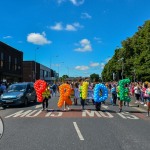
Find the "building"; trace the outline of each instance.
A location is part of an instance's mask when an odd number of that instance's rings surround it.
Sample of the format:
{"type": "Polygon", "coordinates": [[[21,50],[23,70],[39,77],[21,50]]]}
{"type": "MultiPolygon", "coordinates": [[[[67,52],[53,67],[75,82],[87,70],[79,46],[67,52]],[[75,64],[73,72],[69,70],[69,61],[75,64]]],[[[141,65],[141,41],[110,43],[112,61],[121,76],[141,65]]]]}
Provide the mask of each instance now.
{"type": "Polygon", "coordinates": [[[22,68],[23,64],[22,65],[23,59],[23,52],[20,51],[0,41],[0,80],[4,82],[10,83],[17,82],[21,82],[23,78],[23,72],[22,68]]]}
{"type": "Polygon", "coordinates": [[[40,64],[34,61],[23,61],[23,81],[26,82],[33,82],[38,79],[40,79],[40,64]]]}
{"type": "Polygon", "coordinates": [[[57,75],[57,73],[53,70],[45,66],[34,61],[23,61],[23,81],[27,82],[31,81],[29,82],[33,82],[39,79],[40,79],[44,80],[48,82],[52,82],[58,78],[57,75]]]}

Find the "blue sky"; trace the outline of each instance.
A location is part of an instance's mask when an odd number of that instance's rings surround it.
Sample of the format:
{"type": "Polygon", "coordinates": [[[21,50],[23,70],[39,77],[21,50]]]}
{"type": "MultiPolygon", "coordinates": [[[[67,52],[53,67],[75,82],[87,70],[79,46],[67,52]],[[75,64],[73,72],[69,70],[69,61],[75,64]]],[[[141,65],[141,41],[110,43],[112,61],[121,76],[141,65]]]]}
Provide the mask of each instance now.
{"type": "Polygon", "coordinates": [[[1,0],[0,9],[0,40],[5,43],[23,52],[24,54],[24,60],[35,60],[35,51],[36,53],[36,61],[48,67],[50,67],[60,73],[60,76],[66,74],[70,76],[88,76],[93,73],[100,74],[104,66],[113,55],[116,47],[121,47],[121,41],[125,40],[127,37],[131,37],[137,30],[138,26],[143,25],[145,21],[150,19],[150,0],[1,0]]]}

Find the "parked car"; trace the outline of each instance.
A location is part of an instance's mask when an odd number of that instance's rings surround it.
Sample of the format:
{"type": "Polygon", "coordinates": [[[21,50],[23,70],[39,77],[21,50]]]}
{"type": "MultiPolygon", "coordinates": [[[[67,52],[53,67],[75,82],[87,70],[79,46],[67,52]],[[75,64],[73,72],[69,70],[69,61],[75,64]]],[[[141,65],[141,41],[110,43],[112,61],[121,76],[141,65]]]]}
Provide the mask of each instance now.
{"type": "Polygon", "coordinates": [[[24,104],[22,105],[27,106],[31,101],[36,102],[37,100],[36,91],[35,93],[34,84],[31,82],[25,82],[21,83],[17,83],[13,84],[8,87],[7,91],[0,96],[0,100],[2,103],[2,107],[4,108],[8,106],[19,105],[24,104]]]}

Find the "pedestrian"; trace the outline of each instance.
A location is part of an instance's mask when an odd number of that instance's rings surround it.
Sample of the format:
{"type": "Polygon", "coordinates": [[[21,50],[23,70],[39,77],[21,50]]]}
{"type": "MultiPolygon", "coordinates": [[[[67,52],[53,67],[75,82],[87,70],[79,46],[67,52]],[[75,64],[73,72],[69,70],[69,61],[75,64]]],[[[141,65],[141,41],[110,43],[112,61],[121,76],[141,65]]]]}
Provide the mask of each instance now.
{"type": "Polygon", "coordinates": [[[120,100],[120,86],[118,85],[116,89],[118,102],[119,102],[119,112],[121,112],[122,111],[123,101],[120,100]]]}
{"type": "Polygon", "coordinates": [[[80,83],[79,89],[80,95],[80,99],[81,105],[81,109],[84,110],[85,103],[85,99],[82,98],[82,90],[83,80],[81,78],[80,83]]]}
{"type": "Polygon", "coordinates": [[[147,100],[149,96],[146,92],[146,91],[148,87],[148,85],[144,83],[144,87],[142,89],[143,94],[143,98],[144,106],[147,106],[147,100]]]}
{"type": "Polygon", "coordinates": [[[112,99],[113,105],[116,105],[117,95],[116,89],[116,85],[114,83],[111,89],[112,99]]]}
{"type": "Polygon", "coordinates": [[[134,90],[136,101],[135,103],[139,103],[139,100],[141,91],[140,87],[138,83],[137,82],[134,88],[134,90]]]}
{"type": "Polygon", "coordinates": [[[50,93],[50,92],[48,84],[45,90],[42,94],[43,100],[42,104],[43,106],[43,112],[45,109],[45,105],[46,105],[46,109],[48,112],[48,100],[51,98],[50,93]],[[45,104],[45,103],[46,103],[47,104],[45,104]]]}
{"type": "Polygon", "coordinates": [[[55,96],[56,97],[57,90],[57,86],[55,82],[54,82],[52,86],[53,92],[53,93],[55,96]]]}
{"type": "MultiPolygon", "coordinates": [[[[125,84],[125,91],[124,95],[125,97],[130,98],[130,94],[131,96],[130,91],[128,85],[129,84],[125,84]]],[[[129,102],[128,101],[124,101],[124,106],[128,106],[129,108],[129,102]]]]}
{"type": "Polygon", "coordinates": [[[79,92],[79,87],[78,82],[75,82],[74,87],[74,105],[77,105],[78,104],[79,92]]]}
{"type": "Polygon", "coordinates": [[[150,108],[150,83],[148,83],[148,87],[146,91],[146,92],[149,96],[147,99],[147,116],[149,116],[150,108]]]}

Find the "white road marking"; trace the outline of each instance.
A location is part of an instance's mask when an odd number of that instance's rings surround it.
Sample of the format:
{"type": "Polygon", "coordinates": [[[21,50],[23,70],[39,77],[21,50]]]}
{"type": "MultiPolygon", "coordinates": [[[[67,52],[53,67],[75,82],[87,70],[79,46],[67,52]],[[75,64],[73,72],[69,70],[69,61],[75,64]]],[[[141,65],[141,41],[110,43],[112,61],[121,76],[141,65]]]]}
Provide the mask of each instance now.
{"type": "Polygon", "coordinates": [[[38,105],[36,105],[35,108],[38,109],[36,108],[41,108],[42,106],[42,104],[38,105]]]}
{"type": "Polygon", "coordinates": [[[73,122],[75,128],[80,140],[84,140],[83,136],[82,135],[76,122],[73,122]]]}
{"type": "Polygon", "coordinates": [[[102,105],[103,108],[108,109],[108,106],[102,105]]]}
{"type": "Polygon", "coordinates": [[[134,115],[133,115],[128,112],[120,112],[122,113],[117,113],[118,115],[124,119],[133,119],[138,120],[139,118],[134,115]]]}

